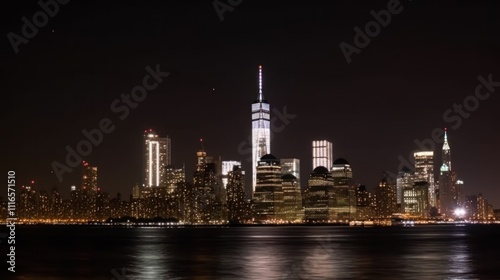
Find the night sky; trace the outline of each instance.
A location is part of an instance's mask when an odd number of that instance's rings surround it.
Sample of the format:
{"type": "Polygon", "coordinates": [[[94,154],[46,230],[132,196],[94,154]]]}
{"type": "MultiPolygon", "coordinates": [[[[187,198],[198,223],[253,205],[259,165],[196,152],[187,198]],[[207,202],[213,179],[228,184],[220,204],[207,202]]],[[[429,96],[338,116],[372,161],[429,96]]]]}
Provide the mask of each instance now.
{"type": "MultiPolygon", "coordinates": [[[[392,15],[390,23],[347,63],[339,45],[342,41],[354,46],[355,27],[365,28],[366,23],[373,20],[370,10],[387,9],[388,1],[243,1],[230,12],[225,12],[221,21],[211,1],[180,1],[73,1],[59,7],[59,12],[15,53],[7,35],[10,31],[20,35],[24,16],[31,20],[34,13],[42,9],[35,1],[9,1],[2,4],[1,76],[0,90],[2,97],[2,171],[16,170],[18,185],[34,180],[38,189],[48,189],[55,183],[67,194],[71,185],[78,185],[82,167],[77,167],[60,182],[51,173],[53,160],[64,164],[67,144],[72,147],[85,138],[81,131],[97,128],[101,119],[110,118],[116,127],[85,160],[99,167],[99,185],[103,190],[128,196],[134,183],[141,181],[141,144],[144,129],[151,128],[172,138],[172,164],[186,164],[188,178],[192,177],[200,138],[204,138],[205,148],[209,155],[221,155],[224,160],[242,160],[250,178],[249,154],[241,154],[237,147],[251,135],[251,103],[257,98],[257,68],[262,63],[264,71],[264,95],[273,108],[296,115],[282,131],[273,135],[272,152],[277,158],[300,157],[303,183],[312,169],[311,141],[325,139],[333,141],[334,157],[346,158],[352,166],[356,181],[373,189],[381,179],[383,171],[398,172],[399,154],[405,158],[417,148],[413,140],[430,138],[434,128],[448,127],[453,167],[465,184],[466,194],[482,193],[496,209],[500,206],[500,187],[497,173],[500,168],[499,87],[459,124],[442,119],[445,112],[474,93],[480,76],[500,82],[500,5],[495,1],[401,1],[402,12],[392,15]],[[111,102],[141,83],[148,65],[153,68],[157,65],[170,75],[122,120],[110,108],[111,102]]],[[[437,144],[436,175],[440,165],[441,144],[437,144]]]]}

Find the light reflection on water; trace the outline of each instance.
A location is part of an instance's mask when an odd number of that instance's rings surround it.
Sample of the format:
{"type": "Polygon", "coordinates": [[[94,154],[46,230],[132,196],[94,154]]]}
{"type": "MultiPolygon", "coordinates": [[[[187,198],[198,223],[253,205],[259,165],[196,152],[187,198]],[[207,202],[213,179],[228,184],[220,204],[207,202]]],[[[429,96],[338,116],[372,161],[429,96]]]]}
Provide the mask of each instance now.
{"type": "Polygon", "coordinates": [[[500,227],[486,226],[488,230],[475,227],[426,226],[410,228],[360,228],[338,227],[246,227],[224,228],[104,228],[82,227],[77,230],[65,228],[28,228],[18,231],[39,239],[24,239],[28,247],[19,251],[23,261],[34,265],[19,267],[18,279],[66,279],[70,274],[72,279],[112,279],[115,275],[110,271],[123,268],[128,276],[115,280],[137,279],[355,279],[496,279],[500,269],[496,262],[499,245],[500,227]],[[41,259],[35,253],[40,250],[50,252],[47,258],[41,259]]]}

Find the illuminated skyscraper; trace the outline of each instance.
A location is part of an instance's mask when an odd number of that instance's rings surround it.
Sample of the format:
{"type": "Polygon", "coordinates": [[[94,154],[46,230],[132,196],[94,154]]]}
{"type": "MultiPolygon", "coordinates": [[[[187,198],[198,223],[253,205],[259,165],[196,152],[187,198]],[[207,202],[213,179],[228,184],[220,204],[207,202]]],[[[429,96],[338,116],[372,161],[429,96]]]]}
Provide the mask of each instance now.
{"type": "Polygon", "coordinates": [[[284,221],[291,222],[297,222],[303,219],[302,195],[298,181],[296,177],[290,173],[288,173],[282,176],[283,203],[282,212],[284,221]]]}
{"type": "Polygon", "coordinates": [[[341,220],[346,219],[350,219],[355,217],[356,209],[356,193],[357,187],[353,181],[353,172],[351,167],[349,163],[343,158],[339,158],[334,161],[330,171],[334,184],[334,192],[335,196],[331,208],[335,213],[335,218],[341,220]]]}
{"type": "Polygon", "coordinates": [[[429,203],[431,207],[437,205],[436,200],[436,190],[434,180],[434,151],[421,151],[414,153],[415,165],[415,170],[413,179],[414,183],[419,182],[427,182],[429,190],[428,192],[429,198],[429,203]]]}
{"type": "Polygon", "coordinates": [[[258,99],[252,103],[252,194],[255,190],[256,186],[256,171],[257,163],[260,159],[263,156],[271,153],[271,148],[270,143],[271,143],[270,120],[270,106],[264,98],[262,91],[262,66],[259,64],[259,78],[258,82],[259,86],[259,90],[258,99]]]}
{"type": "Polygon", "coordinates": [[[418,181],[408,186],[404,186],[403,191],[403,199],[402,210],[404,213],[413,217],[424,218],[430,215],[428,192],[429,194],[428,182],[424,181],[418,181]]]}
{"type": "Polygon", "coordinates": [[[362,219],[362,220],[370,218],[373,216],[373,211],[371,206],[372,194],[367,190],[365,185],[359,185],[356,191],[356,218],[358,219],[362,219]]]}
{"type": "Polygon", "coordinates": [[[255,219],[258,221],[262,221],[275,222],[282,219],[283,196],[282,179],[280,161],[270,154],[266,154],[261,158],[256,169],[257,173],[257,185],[253,195],[255,210],[255,219]]]}
{"type": "Polygon", "coordinates": [[[376,213],[377,217],[384,218],[391,218],[392,214],[398,211],[397,206],[396,196],[397,196],[396,186],[388,181],[385,175],[384,177],[376,188],[375,193],[376,191],[376,213]]]}
{"type": "Polygon", "coordinates": [[[410,169],[408,169],[405,165],[399,172],[397,176],[397,204],[401,206],[402,212],[404,212],[404,192],[405,188],[409,188],[413,186],[412,174],[410,169]]]}
{"type": "Polygon", "coordinates": [[[176,167],[172,165],[168,165],[166,168],[166,184],[168,191],[168,193],[171,193],[175,191],[179,183],[185,182],[185,171],[184,166],[181,168],[176,168],[176,167]]]}
{"type": "Polygon", "coordinates": [[[246,216],[245,187],[245,171],[243,171],[239,165],[234,165],[232,169],[228,172],[228,176],[227,180],[228,182],[226,187],[227,191],[228,220],[232,223],[242,223],[247,218],[246,216]]]}
{"type": "Polygon", "coordinates": [[[195,208],[194,210],[197,216],[197,221],[203,223],[207,223],[221,220],[223,213],[222,205],[225,203],[225,194],[221,193],[222,188],[220,185],[220,157],[216,157],[208,156],[204,149],[203,140],[200,138],[201,148],[197,153],[197,163],[193,178],[194,193],[196,201],[195,208]]]}
{"type": "Polygon", "coordinates": [[[300,190],[300,160],[296,158],[285,158],[280,160],[280,162],[282,170],[282,175],[291,174],[295,177],[299,188],[300,190]]]}
{"type": "Polygon", "coordinates": [[[241,167],[241,162],[239,161],[222,161],[221,165],[222,165],[221,169],[222,169],[221,173],[222,179],[222,185],[224,189],[227,189],[228,180],[228,176],[229,172],[233,171],[234,167],[239,166],[241,167]]]}
{"type": "Polygon", "coordinates": [[[317,141],[313,141],[312,143],[313,165],[313,169],[319,166],[323,166],[327,168],[329,171],[332,167],[333,163],[333,156],[332,143],[326,140],[321,140],[317,141]]]}
{"type": "Polygon", "coordinates": [[[95,192],[98,188],[97,183],[97,167],[93,166],[90,166],[88,162],[84,161],[83,162],[83,166],[82,185],[82,189],[90,190],[95,192]]]}
{"type": "Polygon", "coordinates": [[[83,167],[82,174],[81,197],[82,201],[81,201],[84,213],[83,217],[90,219],[94,219],[96,216],[97,207],[96,204],[96,200],[98,191],[97,174],[97,167],[89,165],[89,163],[83,160],[82,169],[83,167]]]}
{"type": "Polygon", "coordinates": [[[335,196],[334,183],[331,174],[327,168],[323,166],[317,166],[309,176],[307,189],[304,194],[304,202],[305,210],[304,220],[307,222],[327,222],[336,218],[336,214],[332,207],[335,203],[335,196]]]}
{"type": "Polygon", "coordinates": [[[144,153],[143,164],[144,178],[143,183],[145,187],[151,187],[155,186],[160,187],[166,187],[166,166],[171,164],[171,141],[169,137],[162,138],[158,136],[154,130],[150,129],[144,132],[144,143],[143,141],[144,153]]]}
{"type": "Polygon", "coordinates": [[[442,165],[440,169],[440,178],[439,176],[440,184],[439,188],[440,202],[440,212],[448,217],[453,217],[455,210],[459,207],[463,207],[464,201],[463,194],[463,182],[460,181],[462,184],[457,184],[456,176],[455,172],[451,169],[451,152],[450,147],[448,141],[446,128],[445,130],[444,141],[442,151],[442,155],[443,161],[442,165]]]}

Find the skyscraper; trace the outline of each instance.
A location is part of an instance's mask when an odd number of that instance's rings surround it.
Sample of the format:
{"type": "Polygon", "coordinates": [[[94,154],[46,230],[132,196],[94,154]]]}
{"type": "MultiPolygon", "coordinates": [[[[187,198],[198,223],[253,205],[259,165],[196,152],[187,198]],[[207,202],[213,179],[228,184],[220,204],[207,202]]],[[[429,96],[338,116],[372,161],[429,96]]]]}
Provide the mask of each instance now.
{"type": "Polygon", "coordinates": [[[357,187],[353,181],[353,172],[351,167],[349,163],[344,158],[339,158],[334,161],[331,167],[331,174],[334,184],[334,190],[335,198],[331,207],[336,214],[336,219],[342,220],[346,219],[350,219],[355,217],[356,209],[356,193],[357,187]]]}
{"type": "Polygon", "coordinates": [[[152,186],[162,187],[166,187],[166,166],[171,164],[171,141],[169,137],[162,138],[158,136],[154,130],[150,129],[144,131],[144,137],[143,148],[144,152],[143,157],[143,165],[144,176],[143,183],[145,187],[154,187],[152,186]]]}
{"type": "Polygon", "coordinates": [[[415,162],[414,177],[413,179],[414,183],[419,182],[427,182],[428,184],[429,192],[428,190],[429,202],[430,206],[432,207],[437,205],[436,200],[436,190],[434,180],[434,151],[421,151],[419,152],[415,152],[414,155],[415,162]]]}
{"type": "Polygon", "coordinates": [[[227,189],[228,180],[229,174],[229,172],[233,171],[234,167],[238,166],[241,167],[241,162],[239,161],[222,161],[221,166],[222,188],[227,189]]]}
{"type": "Polygon", "coordinates": [[[332,167],[333,163],[333,156],[332,143],[326,140],[317,140],[312,142],[313,167],[313,169],[319,166],[323,166],[327,168],[329,171],[332,167]]]}
{"type": "Polygon", "coordinates": [[[82,189],[92,190],[92,191],[96,192],[98,187],[97,184],[97,167],[94,166],[90,166],[88,162],[84,161],[83,162],[83,166],[82,185],[82,189]]]}
{"type": "Polygon", "coordinates": [[[195,210],[197,222],[207,223],[221,219],[222,209],[221,207],[223,202],[220,193],[221,188],[218,176],[218,165],[216,160],[212,157],[207,156],[207,153],[205,152],[202,139],[200,138],[201,148],[197,153],[197,163],[193,178],[194,192],[196,202],[194,212],[195,210]]]}
{"type": "Polygon", "coordinates": [[[285,158],[280,160],[280,162],[282,170],[282,175],[291,174],[295,177],[299,188],[300,190],[300,160],[296,158],[285,158]]]}
{"type": "Polygon", "coordinates": [[[245,171],[243,171],[239,165],[234,165],[232,169],[228,173],[228,182],[226,187],[227,191],[228,220],[232,223],[241,223],[245,221],[246,217],[245,186],[245,171]]]}
{"type": "Polygon", "coordinates": [[[440,212],[448,217],[452,217],[456,209],[463,204],[463,194],[462,185],[458,186],[457,185],[455,172],[451,169],[451,150],[448,141],[446,128],[445,130],[444,141],[442,151],[442,156],[443,162],[440,169],[440,178],[439,176],[440,184],[439,194],[440,196],[440,212]]]}
{"type": "Polygon", "coordinates": [[[175,191],[179,183],[185,182],[185,171],[184,166],[181,168],[176,168],[176,167],[172,165],[168,165],[167,167],[166,165],[166,184],[168,191],[168,193],[171,193],[175,191]]]}
{"type": "Polygon", "coordinates": [[[89,165],[89,163],[83,160],[82,169],[83,167],[82,174],[82,179],[81,192],[83,212],[85,213],[85,217],[91,219],[95,218],[97,209],[96,204],[96,199],[98,191],[97,178],[97,167],[89,165]]]}
{"type": "Polygon", "coordinates": [[[403,190],[403,197],[402,212],[413,217],[424,218],[430,215],[428,192],[429,194],[428,182],[424,181],[420,181],[413,183],[409,186],[405,186],[403,190]]]}
{"type": "Polygon", "coordinates": [[[397,176],[397,204],[401,206],[401,211],[404,212],[404,190],[412,187],[413,185],[413,180],[411,170],[405,166],[399,172],[397,176]]]}
{"type": "Polygon", "coordinates": [[[256,171],[257,163],[264,155],[272,153],[270,144],[271,142],[270,119],[270,106],[264,98],[262,91],[262,66],[259,64],[259,75],[258,82],[259,88],[258,99],[252,103],[252,194],[255,190],[256,186],[256,171]]]}
{"type": "Polygon", "coordinates": [[[261,158],[256,169],[257,173],[257,184],[253,195],[255,208],[255,217],[257,221],[275,222],[282,219],[282,214],[283,198],[282,179],[280,161],[271,154],[267,154],[261,158]]]}
{"type": "Polygon", "coordinates": [[[367,190],[365,185],[359,185],[356,191],[356,218],[359,219],[367,219],[373,216],[373,213],[371,205],[372,196],[370,192],[367,190]]]}
{"type": "Polygon", "coordinates": [[[282,212],[283,216],[283,220],[289,222],[295,222],[303,220],[302,196],[300,188],[298,181],[296,177],[290,173],[288,173],[282,176],[283,203],[282,212]]]}
{"type": "Polygon", "coordinates": [[[304,220],[307,222],[327,222],[336,218],[336,214],[332,207],[335,203],[335,194],[333,178],[331,177],[331,173],[325,166],[317,166],[309,176],[307,189],[304,194],[304,220]]]}
{"type": "Polygon", "coordinates": [[[386,176],[385,176],[378,185],[375,190],[376,194],[376,215],[381,218],[390,218],[393,213],[397,212],[397,205],[396,196],[397,194],[395,185],[388,182],[386,176]]]}

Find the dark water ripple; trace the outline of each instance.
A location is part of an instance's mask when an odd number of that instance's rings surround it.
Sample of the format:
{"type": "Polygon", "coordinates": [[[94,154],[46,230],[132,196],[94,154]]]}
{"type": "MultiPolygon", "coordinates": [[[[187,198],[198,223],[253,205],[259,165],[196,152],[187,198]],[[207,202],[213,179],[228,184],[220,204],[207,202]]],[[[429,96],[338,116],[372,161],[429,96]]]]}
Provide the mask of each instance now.
{"type": "Polygon", "coordinates": [[[425,226],[409,228],[390,227],[362,228],[338,227],[243,227],[221,228],[141,228],[50,226],[17,227],[16,278],[10,273],[6,279],[46,280],[65,279],[113,279],[117,280],[140,279],[345,279],[500,279],[500,226],[487,225],[467,226],[425,226]]]}

